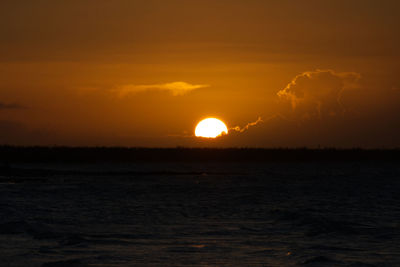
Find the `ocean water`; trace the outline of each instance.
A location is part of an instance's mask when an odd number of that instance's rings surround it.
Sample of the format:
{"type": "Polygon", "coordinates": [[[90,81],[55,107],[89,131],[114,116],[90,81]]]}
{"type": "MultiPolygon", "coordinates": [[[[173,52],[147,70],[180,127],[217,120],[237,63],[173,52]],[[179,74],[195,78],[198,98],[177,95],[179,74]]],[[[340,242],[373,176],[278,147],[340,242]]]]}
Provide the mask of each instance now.
{"type": "Polygon", "coordinates": [[[179,163],[105,164],[79,165],[53,164],[17,165],[13,168],[25,168],[24,175],[0,174],[0,266],[232,266],[400,266],[400,167],[398,163],[351,162],[309,163],[179,163]],[[29,169],[52,170],[36,172],[29,169]]]}

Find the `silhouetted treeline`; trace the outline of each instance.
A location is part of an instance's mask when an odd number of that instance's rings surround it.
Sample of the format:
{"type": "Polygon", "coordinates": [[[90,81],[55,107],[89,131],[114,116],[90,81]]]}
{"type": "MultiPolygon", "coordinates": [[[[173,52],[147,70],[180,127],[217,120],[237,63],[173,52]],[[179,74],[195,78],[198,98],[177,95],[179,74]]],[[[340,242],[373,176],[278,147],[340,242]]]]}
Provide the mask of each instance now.
{"type": "Polygon", "coordinates": [[[6,167],[8,163],[17,162],[128,162],[143,162],[188,161],[200,161],[233,162],[237,161],[244,162],[259,162],[264,161],[268,162],[279,161],[367,161],[371,160],[376,161],[396,161],[400,160],[400,149],[392,149],[388,150],[380,149],[333,149],[329,148],[325,149],[309,149],[305,148],[293,149],[280,149],[234,148],[138,148],[112,147],[32,147],[0,146],[0,164],[6,167]]]}

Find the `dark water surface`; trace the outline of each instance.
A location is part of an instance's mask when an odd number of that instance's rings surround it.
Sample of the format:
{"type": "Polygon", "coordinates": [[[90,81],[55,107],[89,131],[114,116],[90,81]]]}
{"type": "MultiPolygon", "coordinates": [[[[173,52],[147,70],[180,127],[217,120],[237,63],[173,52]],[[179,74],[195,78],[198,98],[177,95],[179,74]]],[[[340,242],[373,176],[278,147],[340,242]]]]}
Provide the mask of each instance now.
{"type": "Polygon", "coordinates": [[[35,172],[30,176],[28,171],[22,176],[4,175],[0,177],[0,266],[225,266],[400,266],[400,166],[396,163],[333,163],[215,163],[172,163],[92,165],[20,165],[19,168],[52,169],[59,172],[46,175],[35,172]]]}

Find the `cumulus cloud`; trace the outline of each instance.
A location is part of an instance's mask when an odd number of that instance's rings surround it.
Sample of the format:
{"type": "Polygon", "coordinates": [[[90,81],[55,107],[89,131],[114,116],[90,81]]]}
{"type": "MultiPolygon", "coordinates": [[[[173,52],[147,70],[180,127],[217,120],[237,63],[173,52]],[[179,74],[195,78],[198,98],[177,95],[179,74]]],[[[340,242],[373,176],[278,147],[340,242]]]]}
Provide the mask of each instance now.
{"type": "Polygon", "coordinates": [[[151,90],[166,91],[170,92],[174,96],[181,96],[191,91],[202,88],[209,87],[209,85],[205,84],[192,84],[180,81],[168,83],[160,84],[137,85],[130,84],[132,85],[126,85],[118,87],[114,90],[120,97],[124,97],[128,95],[151,90]]]}
{"type": "Polygon", "coordinates": [[[238,132],[242,132],[241,133],[247,130],[252,126],[254,126],[264,121],[261,119],[263,118],[259,117],[258,118],[256,121],[248,123],[247,125],[241,128],[240,126],[233,127],[228,130],[233,130],[238,132]]]}
{"type": "Polygon", "coordinates": [[[304,119],[317,118],[339,115],[344,113],[345,109],[341,102],[341,96],[344,90],[352,88],[357,88],[360,77],[360,74],[353,72],[336,72],[332,70],[317,70],[315,71],[308,71],[296,76],[284,89],[280,90],[277,94],[281,100],[289,102],[293,111],[294,111],[304,119]]]}

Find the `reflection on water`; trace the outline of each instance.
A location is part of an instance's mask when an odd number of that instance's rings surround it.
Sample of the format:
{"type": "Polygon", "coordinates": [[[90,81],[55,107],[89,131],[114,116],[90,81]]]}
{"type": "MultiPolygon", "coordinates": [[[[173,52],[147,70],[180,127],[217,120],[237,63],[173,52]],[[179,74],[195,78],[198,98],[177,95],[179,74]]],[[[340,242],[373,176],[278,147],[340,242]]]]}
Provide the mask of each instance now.
{"type": "Polygon", "coordinates": [[[58,173],[46,176],[0,177],[0,259],[9,266],[398,266],[400,262],[400,196],[399,167],[395,164],[347,164],[343,163],[321,164],[304,163],[246,164],[192,164],[93,165],[23,166],[19,167],[57,169],[58,173]],[[65,170],[79,170],[74,174],[65,170]],[[111,170],[113,175],[103,175],[111,170]]]}

